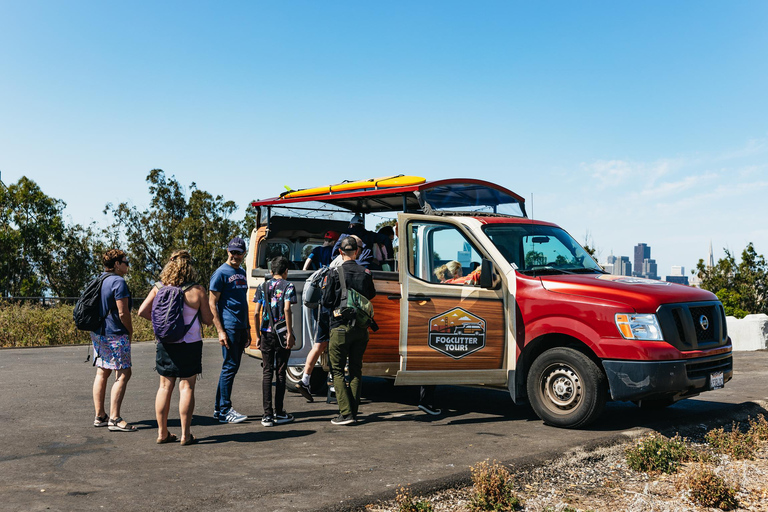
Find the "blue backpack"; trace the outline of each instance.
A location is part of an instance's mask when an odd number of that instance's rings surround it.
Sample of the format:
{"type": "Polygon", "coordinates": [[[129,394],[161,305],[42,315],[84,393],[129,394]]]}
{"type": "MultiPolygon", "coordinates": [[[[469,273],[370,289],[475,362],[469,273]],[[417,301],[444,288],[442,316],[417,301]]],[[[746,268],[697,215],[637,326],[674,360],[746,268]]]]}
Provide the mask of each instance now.
{"type": "Polygon", "coordinates": [[[186,325],[183,318],[184,292],[196,284],[189,284],[181,287],[157,283],[156,285],[159,289],[153,301],[151,313],[152,325],[157,341],[163,343],[171,343],[180,341],[187,333],[199,316],[199,308],[190,324],[186,325]]]}

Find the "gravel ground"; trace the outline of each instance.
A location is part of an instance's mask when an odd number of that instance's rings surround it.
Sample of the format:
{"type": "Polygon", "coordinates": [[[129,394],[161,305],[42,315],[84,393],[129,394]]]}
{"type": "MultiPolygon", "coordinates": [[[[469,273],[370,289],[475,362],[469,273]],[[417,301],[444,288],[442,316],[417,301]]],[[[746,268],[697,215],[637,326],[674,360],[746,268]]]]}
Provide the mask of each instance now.
{"type": "MultiPolygon", "coordinates": [[[[633,471],[627,465],[624,453],[636,440],[628,438],[625,442],[588,451],[578,450],[534,468],[516,471],[511,467],[517,496],[524,501],[523,512],[559,512],[566,510],[605,512],[694,512],[720,510],[697,506],[692,502],[684,484],[687,474],[701,470],[701,463],[688,463],[675,475],[650,475],[633,471]]],[[[754,460],[732,460],[725,456],[716,456],[708,465],[717,474],[740,488],[737,497],[741,510],[768,512],[768,447],[762,446],[754,460]]],[[[436,512],[451,511],[467,511],[472,487],[442,491],[429,497],[416,497],[430,502],[436,512]]],[[[397,503],[392,502],[367,505],[366,510],[373,512],[398,511],[397,503]]],[[[702,440],[694,437],[694,444],[702,440]]]]}

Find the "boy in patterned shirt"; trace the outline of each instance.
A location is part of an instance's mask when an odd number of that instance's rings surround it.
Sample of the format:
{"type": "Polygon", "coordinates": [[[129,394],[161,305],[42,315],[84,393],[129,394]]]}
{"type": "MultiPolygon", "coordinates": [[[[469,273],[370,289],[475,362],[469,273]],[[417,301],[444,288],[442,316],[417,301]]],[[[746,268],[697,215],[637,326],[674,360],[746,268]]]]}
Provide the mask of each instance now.
{"type": "Polygon", "coordinates": [[[271,260],[272,278],[259,286],[253,300],[256,304],[254,317],[256,336],[256,347],[262,352],[263,378],[262,383],[264,414],[261,422],[263,426],[268,427],[293,421],[295,417],[285,412],[283,407],[286,384],[287,367],[291,349],[296,341],[293,333],[291,305],[298,303],[294,285],[286,280],[289,263],[285,257],[279,256],[271,260]],[[277,376],[273,409],[272,396],[272,385],[275,368],[277,376]]]}

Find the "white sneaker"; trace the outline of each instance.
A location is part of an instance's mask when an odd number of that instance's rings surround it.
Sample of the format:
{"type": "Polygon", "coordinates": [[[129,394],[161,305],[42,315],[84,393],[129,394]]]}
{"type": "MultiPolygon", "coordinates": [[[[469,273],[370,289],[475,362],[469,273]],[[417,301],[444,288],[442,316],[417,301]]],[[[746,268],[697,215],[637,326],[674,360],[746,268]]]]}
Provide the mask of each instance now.
{"type": "Polygon", "coordinates": [[[275,413],[274,420],[275,424],[279,424],[277,425],[288,423],[294,421],[294,419],[293,415],[289,414],[284,411],[283,412],[276,414],[275,413]]]}
{"type": "Polygon", "coordinates": [[[219,423],[239,423],[244,421],[247,419],[247,415],[242,415],[232,408],[225,414],[220,414],[219,419],[219,423]]]}

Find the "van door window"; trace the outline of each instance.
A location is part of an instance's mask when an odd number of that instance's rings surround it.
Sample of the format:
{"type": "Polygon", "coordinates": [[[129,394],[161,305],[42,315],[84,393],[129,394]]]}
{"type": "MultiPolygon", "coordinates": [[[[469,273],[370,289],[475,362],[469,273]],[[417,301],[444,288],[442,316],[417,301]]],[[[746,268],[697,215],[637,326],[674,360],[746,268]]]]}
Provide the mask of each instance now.
{"type": "Polygon", "coordinates": [[[419,222],[410,222],[409,227],[409,270],[414,277],[428,282],[455,285],[475,284],[476,279],[472,278],[473,273],[479,266],[482,258],[480,254],[459,229],[451,225],[437,223],[419,222]]]}

